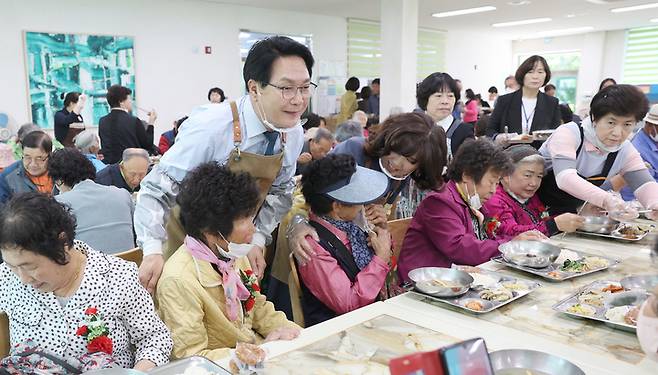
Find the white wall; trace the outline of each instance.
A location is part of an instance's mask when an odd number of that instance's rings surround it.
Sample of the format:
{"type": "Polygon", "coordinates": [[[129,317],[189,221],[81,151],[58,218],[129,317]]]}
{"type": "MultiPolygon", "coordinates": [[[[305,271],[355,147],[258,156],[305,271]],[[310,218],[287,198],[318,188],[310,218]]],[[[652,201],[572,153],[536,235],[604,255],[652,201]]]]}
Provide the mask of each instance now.
{"type": "Polygon", "coordinates": [[[317,78],[318,60],[346,61],[346,20],[341,18],[229,5],[193,0],[121,0],[107,1],[69,0],[3,0],[0,13],[0,112],[7,112],[14,123],[21,124],[29,120],[22,34],[23,30],[32,31],[125,35],[135,37],[136,98],[140,107],[155,108],[159,115],[156,125],[156,144],[160,133],[170,129],[172,121],[187,113],[195,106],[205,102],[208,89],[214,86],[222,87],[230,99],[242,95],[243,87],[238,36],[240,29],[272,33],[311,34],[316,65],[314,74],[317,78]],[[203,54],[203,46],[212,46],[212,55],[203,54]]]}
{"type": "Polygon", "coordinates": [[[453,77],[462,81],[463,89],[471,88],[476,94],[480,93],[485,101],[488,96],[487,91],[489,87],[496,86],[500,93],[504,93],[504,79],[515,71],[516,67],[512,65],[512,42],[506,39],[473,33],[453,32],[448,32],[446,46],[446,59],[445,70],[453,77]]]}
{"type": "Polygon", "coordinates": [[[551,52],[581,51],[581,66],[578,74],[577,89],[577,110],[581,110],[583,105],[588,105],[590,97],[598,91],[598,87],[602,79],[611,77],[619,82],[623,82],[623,62],[625,46],[625,30],[612,30],[614,31],[596,32],[560,37],[513,41],[512,46],[512,53],[515,57],[520,54],[539,54],[551,52]]]}

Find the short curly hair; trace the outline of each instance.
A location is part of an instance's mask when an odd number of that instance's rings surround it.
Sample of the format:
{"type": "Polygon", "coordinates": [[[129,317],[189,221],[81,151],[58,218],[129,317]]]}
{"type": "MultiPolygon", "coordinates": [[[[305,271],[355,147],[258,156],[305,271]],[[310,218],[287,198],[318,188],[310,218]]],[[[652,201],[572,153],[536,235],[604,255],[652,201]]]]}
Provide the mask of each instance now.
{"type": "Polygon", "coordinates": [[[259,203],[259,193],[255,179],[245,172],[234,173],[227,168],[214,161],[199,165],[189,173],[181,183],[180,192],[177,197],[177,202],[180,206],[180,218],[182,226],[187,234],[198,239],[203,239],[203,233],[220,233],[227,239],[233,230],[233,223],[256,213],[259,203]]]}
{"type": "Polygon", "coordinates": [[[513,172],[514,168],[510,156],[499,146],[487,139],[482,138],[475,140],[467,140],[461,145],[448,168],[448,176],[450,180],[457,182],[461,182],[464,174],[472,178],[476,184],[480,183],[484,175],[489,171],[505,176],[513,172]]]}
{"type": "Polygon", "coordinates": [[[55,151],[48,159],[48,174],[52,177],[53,181],[60,181],[69,187],[73,187],[80,182],[87,179],[94,180],[96,176],[96,172],[95,168],[89,159],[76,149],[72,148],[66,148],[55,151]]]}
{"type": "Polygon", "coordinates": [[[372,159],[376,160],[393,152],[406,157],[416,160],[417,168],[410,176],[422,190],[430,189],[437,190],[443,185],[442,174],[447,161],[447,144],[445,132],[441,126],[436,126],[432,118],[423,113],[413,112],[388,117],[381,125],[381,130],[368,137],[365,147],[366,155],[372,159]]]}
{"type": "Polygon", "coordinates": [[[311,162],[308,167],[302,175],[302,192],[306,201],[310,206],[312,211],[318,215],[326,215],[332,211],[332,204],[334,201],[331,197],[321,192],[326,188],[340,180],[353,175],[356,171],[356,164],[355,160],[351,155],[345,154],[330,154],[324,158],[311,162]]]}
{"type": "Polygon", "coordinates": [[[33,252],[46,257],[60,265],[65,265],[69,262],[66,255],[65,246],[72,247],[75,236],[76,220],[68,207],[52,198],[38,192],[30,192],[15,195],[0,212],[0,249],[21,249],[33,252]]]}

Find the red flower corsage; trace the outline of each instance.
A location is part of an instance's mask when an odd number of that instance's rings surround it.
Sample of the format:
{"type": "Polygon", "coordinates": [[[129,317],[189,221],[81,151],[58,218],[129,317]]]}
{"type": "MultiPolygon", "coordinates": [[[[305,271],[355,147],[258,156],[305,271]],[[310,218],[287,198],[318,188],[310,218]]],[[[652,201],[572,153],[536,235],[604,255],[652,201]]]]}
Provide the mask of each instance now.
{"type": "Polygon", "coordinates": [[[80,326],[76,331],[76,335],[84,337],[87,341],[87,349],[89,353],[104,352],[111,356],[113,349],[113,343],[109,336],[109,330],[102,316],[95,307],[90,307],[85,310],[85,316],[86,324],[80,326]]]}
{"type": "Polygon", "coordinates": [[[491,217],[493,218],[489,218],[484,222],[484,226],[485,234],[486,232],[488,238],[492,239],[496,238],[496,232],[500,226],[501,224],[497,217],[491,217]]]}
{"type": "Polygon", "coordinates": [[[257,292],[260,292],[260,288],[258,284],[258,279],[254,274],[252,270],[248,270],[244,271],[240,270],[240,277],[244,285],[251,295],[247,299],[242,301],[243,307],[246,314],[247,314],[254,308],[256,295],[257,292]]]}

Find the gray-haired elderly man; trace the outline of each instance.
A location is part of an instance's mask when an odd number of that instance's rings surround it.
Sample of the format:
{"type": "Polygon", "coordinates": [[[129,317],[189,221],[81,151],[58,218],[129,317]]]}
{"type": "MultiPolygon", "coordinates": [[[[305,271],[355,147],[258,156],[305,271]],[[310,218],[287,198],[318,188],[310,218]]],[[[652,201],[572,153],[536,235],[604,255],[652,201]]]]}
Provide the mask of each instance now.
{"type": "Polygon", "coordinates": [[[302,174],[306,168],[307,168],[311,161],[322,159],[327,155],[332,148],[335,141],[333,134],[325,128],[317,128],[313,137],[305,141],[302,149],[302,153],[297,160],[296,176],[302,174]]]}
{"type": "Polygon", "coordinates": [[[123,151],[122,159],[119,163],[110,165],[101,171],[97,173],[95,182],[107,186],[114,186],[125,189],[132,193],[139,191],[140,184],[148,172],[150,163],[148,152],[140,148],[128,148],[123,151]]]}
{"type": "Polygon", "coordinates": [[[98,156],[98,152],[100,151],[100,140],[97,134],[90,130],[84,130],[74,137],[73,141],[76,148],[86,157],[90,160],[95,168],[96,172],[99,172],[108,166],[100,160],[98,156]]]}

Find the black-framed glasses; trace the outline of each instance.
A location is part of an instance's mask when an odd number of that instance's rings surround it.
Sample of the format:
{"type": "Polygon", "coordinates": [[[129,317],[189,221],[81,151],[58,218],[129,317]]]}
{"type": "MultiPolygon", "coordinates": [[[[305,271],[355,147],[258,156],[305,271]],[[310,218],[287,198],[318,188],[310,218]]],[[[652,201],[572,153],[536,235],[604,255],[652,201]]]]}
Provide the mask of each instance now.
{"type": "Polygon", "coordinates": [[[269,83],[265,84],[280,90],[282,95],[283,99],[288,100],[292,99],[296,96],[297,92],[304,98],[310,98],[314,93],[318,85],[312,82],[311,82],[307,84],[302,86],[280,86],[269,83]]]}

